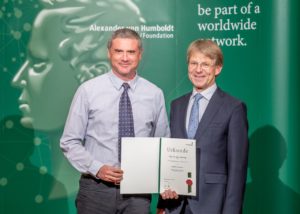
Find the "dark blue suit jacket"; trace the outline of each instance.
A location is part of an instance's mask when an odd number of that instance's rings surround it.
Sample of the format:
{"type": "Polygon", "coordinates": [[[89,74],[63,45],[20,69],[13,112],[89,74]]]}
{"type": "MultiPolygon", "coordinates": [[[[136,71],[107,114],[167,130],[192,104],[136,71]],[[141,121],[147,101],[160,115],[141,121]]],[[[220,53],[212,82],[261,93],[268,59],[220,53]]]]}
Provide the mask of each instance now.
{"type": "MultiPolygon", "coordinates": [[[[246,105],[218,88],[212,97],[204,113],[197,130],[195,138],[197,142],[197,196],[188,199],[189,205],[194,214],[238,214],[242,213],[242,207],[247,171],[248,147],[248,126],[246,105]]],[[[187,138],[185,123],[188,103],[191,95],[191,92],[173,101],[171,105],[170,121],[171,137],[176,138],[187,138]]],[[[169,200],[165,201],[168,208],[166,213],[179,213],[183,204],[183,200],[169,200]]]]}

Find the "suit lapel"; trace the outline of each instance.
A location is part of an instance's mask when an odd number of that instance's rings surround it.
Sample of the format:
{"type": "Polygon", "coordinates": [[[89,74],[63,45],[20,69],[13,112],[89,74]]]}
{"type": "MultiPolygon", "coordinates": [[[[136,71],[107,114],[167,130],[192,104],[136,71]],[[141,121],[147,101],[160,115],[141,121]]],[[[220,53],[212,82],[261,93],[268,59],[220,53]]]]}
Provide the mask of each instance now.
{"type": "Polygon", "coordinates": [[[186,117],[187,113],[187,110],[189,102],[190,97],[192,93],[189,93],[184,96],[180,105],[181,110],[179,111],[183,113],[181,114],[180,115],[180,121],[183,121],[179,124],[181,124],[181,127],[180,127],[183,131],[184,132],[181,132],[185,134],[184,138],[188,138],[187,134],[186,125],[187,115],[186,117]]]}
{"type": "Polygon", "coordinates": [[[205,132],[206,129],[209,125],[213,119],[213,117],[214,117],[221,106],[223,102],[223,93],[218,87],[217,89],[213,95],[206,109],[198,126],[196,134],[195,139],[198,139],[201,135],[201,133],[205,132]]]}

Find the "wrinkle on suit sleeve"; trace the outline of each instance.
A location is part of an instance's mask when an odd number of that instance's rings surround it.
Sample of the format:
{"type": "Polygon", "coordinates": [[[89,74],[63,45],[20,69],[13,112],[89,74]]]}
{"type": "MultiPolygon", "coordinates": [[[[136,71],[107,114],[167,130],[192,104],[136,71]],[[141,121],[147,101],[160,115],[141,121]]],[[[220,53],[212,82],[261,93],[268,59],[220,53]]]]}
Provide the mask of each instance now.
{"type": "Polygon", "coordinates": [[[235,214],[242,213],[243,197],[244,193],[247,174],[248,148],[248,131],[247,110],[245,104],[241,103],[233,109],[228,128],[227,158],[228,170],[228,181],[226,191],[226,195],[223,210],[223,214],[235,214]]]}

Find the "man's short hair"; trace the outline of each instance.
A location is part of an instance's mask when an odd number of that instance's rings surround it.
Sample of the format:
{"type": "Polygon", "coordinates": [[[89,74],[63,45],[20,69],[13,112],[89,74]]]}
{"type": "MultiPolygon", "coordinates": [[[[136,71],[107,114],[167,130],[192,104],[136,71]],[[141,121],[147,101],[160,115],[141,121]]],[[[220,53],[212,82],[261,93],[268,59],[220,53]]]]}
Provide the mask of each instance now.
{"type": "Polygon", "coordinates": [[[139,35],[137,32],[131,29],[127,28],[122,28],[113,32],[113,33],[111,37],[108,41],[107,46],[108,49],[110,49],[112,45],[112,41],[117,38],[121,38],[134,39],[138,40],[139,48],[139,50],[143,50],[141,37],[139,35]]]}
{"type": "Polygon", "coordinates": [[[218,45],[214,42],[212,40],[206,39],[199,39],[194,41],[189,45],[189,46],[187,50],[187,62],[189,62],[191,55],[195,52],[199,52],[203,54],[211,59],[215,61],[215,65],[218,66],[223,66],[223,55],[222,51],[218,45]]]}

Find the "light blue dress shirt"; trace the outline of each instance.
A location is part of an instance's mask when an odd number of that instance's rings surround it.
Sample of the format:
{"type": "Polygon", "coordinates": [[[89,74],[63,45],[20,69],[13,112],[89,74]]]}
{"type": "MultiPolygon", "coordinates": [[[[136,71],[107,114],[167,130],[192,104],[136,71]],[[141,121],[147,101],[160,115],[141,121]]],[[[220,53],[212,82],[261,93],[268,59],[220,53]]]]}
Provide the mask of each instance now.
{"type": "MultiPolygon", "coordinates": [[[[60,146],[64,154],[73,166],[82,173],[96,175],[100,168],[104,165],[118,165],[118,122],[119,100],[123,90],[122,85],[123,81],[113,74],[113,72],[109,72],[83,83],[78,89],[73,99],[65,126],[63,134],[60,141],[60,146]]],[[[131,101],[133,114],[135,134],[136,137],[169,137],[170,133],[166,111],[164,97],[162,91],[155,85],[141,77],[137,75],[132,81],[128,82],[130,86],[128,93],[131,101]]]]}
{"type": "MultiPolygon", "coordinates": [[[[218,85],[214,84],[213,85],[206,89],[200,93],[203,97],[199,100],[199,122],[200,122],[203,115],[205,111],[210,100],[217,88],[217,86],[218,85]]],[[[196,93],[198,93],[195,88],[194,88],[191,96],[189,102],[187,110],[186,119],[186,130],[188,130],[189,118],[190,118],[191,110],[194,101],[194,97],[196,93]]]]}

